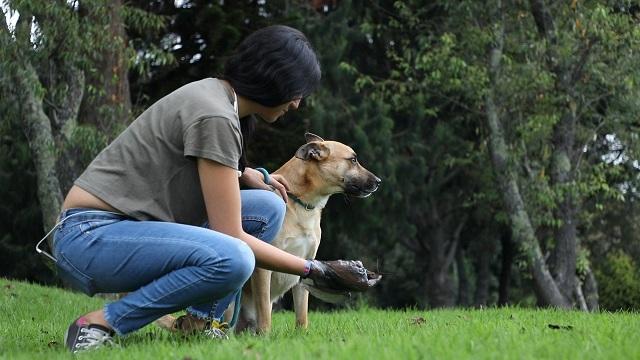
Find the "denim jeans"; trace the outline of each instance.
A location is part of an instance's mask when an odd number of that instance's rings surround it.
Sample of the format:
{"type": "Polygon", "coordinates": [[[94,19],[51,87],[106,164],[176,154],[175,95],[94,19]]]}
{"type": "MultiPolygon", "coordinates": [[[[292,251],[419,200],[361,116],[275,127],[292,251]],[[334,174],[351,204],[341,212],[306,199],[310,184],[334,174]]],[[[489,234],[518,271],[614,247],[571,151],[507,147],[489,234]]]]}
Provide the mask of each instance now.
{"type": "MultiPolygon", "coordinates": [[[[117,301],[104,305],[105,319],[119,335],[125,334],[138,329],[164,315],[189,307],[188,311],[197,316],[219,318],[252,273],[255,265],[254,253],[243,241],[203,227],[156,221],[137,221],[125,216],[102,211],[85,212],[92,209],[68,209],[61,214],[61,219],[73,215],[63,222],[54,233],[54,249],[59,275],[70,286],[87,294],[125,292],[130,293],[117,301]]],[[[271,243],[284,221],[285,203],[274,193],[262,190],[242,190],[241,194],[242,206],[242,225],[246,233],[271,243]]]]}

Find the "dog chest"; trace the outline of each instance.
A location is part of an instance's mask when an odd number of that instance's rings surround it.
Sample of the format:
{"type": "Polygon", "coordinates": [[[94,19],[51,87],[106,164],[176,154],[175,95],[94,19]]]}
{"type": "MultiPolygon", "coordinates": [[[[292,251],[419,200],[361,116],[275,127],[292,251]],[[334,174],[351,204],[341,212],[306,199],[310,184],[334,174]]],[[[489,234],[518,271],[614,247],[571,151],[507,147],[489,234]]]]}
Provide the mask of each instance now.
{"type": "Polygon", "coordinates": [[[317,237],[312,233],[300,233],[295,236],[291,236],[281,239],[281,242],[278,244],[273,244],[278,247],[288,252],[297,256],[305,258],[309,258],[313,256],[318,248],[319,242],[319,237],[317,237]]]}

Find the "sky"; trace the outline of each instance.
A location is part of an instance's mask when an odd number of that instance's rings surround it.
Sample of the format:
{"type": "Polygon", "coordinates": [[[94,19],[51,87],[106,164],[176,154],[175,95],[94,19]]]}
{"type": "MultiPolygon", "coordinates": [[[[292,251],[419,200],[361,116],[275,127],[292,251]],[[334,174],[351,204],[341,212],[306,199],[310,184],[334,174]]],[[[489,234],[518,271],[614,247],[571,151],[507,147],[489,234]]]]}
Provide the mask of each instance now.
{"type": "Polygon", "coordinates": [[[0,3],[0,7],[5,15],[5,17],[8,23],[9,30],[12,31],[14,30],[16,22],[17,22],[19,14],[17,12],[9,13],[9,9],[6,3],[6,1],[2,0],[0,3]]]}

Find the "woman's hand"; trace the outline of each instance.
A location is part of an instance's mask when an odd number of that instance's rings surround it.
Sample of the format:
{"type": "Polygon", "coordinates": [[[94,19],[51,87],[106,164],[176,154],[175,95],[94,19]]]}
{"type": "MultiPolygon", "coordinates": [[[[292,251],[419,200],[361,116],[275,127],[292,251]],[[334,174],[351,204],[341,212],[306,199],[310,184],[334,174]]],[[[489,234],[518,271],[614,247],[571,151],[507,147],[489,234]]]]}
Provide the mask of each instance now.
{"type": "Polygon", "coordinates": [[[259,171],[252,168],[246,167],[240,179],[244,185],[251,188],[262,189],[272,191],[276,191],[286,203],[288,199],[287,192],[289,189],[289,185],[282,175],[276,174],[271,174],[270,177],[269,185],[266,184],[263,174],[259,171]]]}
{"type": "Polygon", "coordinates": [[[350,261],[340,260],[330,261],[308,260],[306,266],[308,273],[303,276],[302,284],[312,295],[324,301],[331,303],[336,303],[343,302],[351,297],[351,291],[362,292],[366,291],[377,284],[381,280],[382,276],[365,268],[360,261],[350,261]]]}

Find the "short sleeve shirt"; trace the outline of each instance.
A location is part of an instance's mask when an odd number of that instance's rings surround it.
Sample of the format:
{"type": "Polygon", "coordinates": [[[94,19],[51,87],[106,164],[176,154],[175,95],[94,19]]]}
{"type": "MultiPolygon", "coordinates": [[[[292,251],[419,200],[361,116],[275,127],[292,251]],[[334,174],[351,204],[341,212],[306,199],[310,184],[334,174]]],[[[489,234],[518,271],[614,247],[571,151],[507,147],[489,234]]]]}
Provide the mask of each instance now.
{"type": "Polygon", "coordinates": [[[96,157],[76,181],[76,185],[101,199],[116,209],[138,220],[155,220],[200,225],[207,219],[206,211],[198,174],[196,158],[206,158],[237,170],[243,147],[239,119],[234,105],[235,101],[233,91],[218,79],[208,78],[185,85],[156,102],[143,113],[122,133],[96,157]]]}

